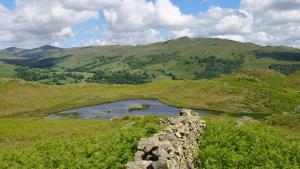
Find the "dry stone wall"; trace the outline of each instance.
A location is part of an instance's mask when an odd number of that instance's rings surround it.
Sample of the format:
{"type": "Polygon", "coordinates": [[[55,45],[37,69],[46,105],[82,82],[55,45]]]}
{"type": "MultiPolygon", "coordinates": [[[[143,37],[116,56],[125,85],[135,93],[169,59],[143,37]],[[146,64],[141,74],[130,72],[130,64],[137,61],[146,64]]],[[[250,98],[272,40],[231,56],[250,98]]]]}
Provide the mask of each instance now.
{"type": "Polygon", "coordinates": [[[180,113],[181,116],[177,118],[173,118],[165,119],[162,122],[170,126],[149,138],[143,138],[139,141],[138,146],[138,151],[136,152],[134,161],[127,164],[127,169],[192,169],[196,168],[194,159],[197,155],[198,146],[197,144],[200,136],[203,132],[206,125],[205,121],[200,119],[198,115],[191,110],[187,109],[183,109],[180,113]]]}

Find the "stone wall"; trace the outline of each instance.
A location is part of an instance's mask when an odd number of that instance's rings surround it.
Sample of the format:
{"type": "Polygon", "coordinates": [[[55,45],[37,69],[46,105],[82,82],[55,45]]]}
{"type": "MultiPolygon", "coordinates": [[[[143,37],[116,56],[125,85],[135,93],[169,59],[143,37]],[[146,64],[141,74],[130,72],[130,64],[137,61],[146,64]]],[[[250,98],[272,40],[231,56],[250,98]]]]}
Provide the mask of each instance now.
{"type": "Polygon", "coordinates": [[[138,151],[136,152],[134,161],[127,164],[127,169],[192,169],[196,168],[194,159],[197,155],[198,146],[197,144],[206,124],[204,120],[200,120],[199,116],[191,110],[187,109],[183,109],[180,113],[181,116],[177,118],[173,118],[165,119],[162,122],[170,126],[149,138],[143,138],[139,141],[138,146],[138,151]]]}

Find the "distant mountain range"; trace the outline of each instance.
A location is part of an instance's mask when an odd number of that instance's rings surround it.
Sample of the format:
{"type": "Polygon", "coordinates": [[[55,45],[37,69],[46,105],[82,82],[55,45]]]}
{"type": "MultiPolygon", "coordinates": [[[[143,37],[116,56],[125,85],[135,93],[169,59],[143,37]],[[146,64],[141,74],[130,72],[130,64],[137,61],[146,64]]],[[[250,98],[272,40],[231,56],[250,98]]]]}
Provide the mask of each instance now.
{"type": "Polygon", "coordinates": [[[292,73],[300,69],[300,49],[292,48],[281,46],[277,47],[271,46],[261,46],[250,43],[242,43],[234,41],[221,39],[202,38],[192,39],[186,37],[159,43],[155,43],[147,45],[127,46],[98,46],[71,48],[60,48],[49,45],[42,46],[38,48],[30,49],[23,49],[12,47],[0,51],[0,63],[15,66],[34,68],[55,72],[78,72],[86,76],[91,76],[97,72],[103,72],[110,74],[117,72],[127,72],[131,74],[147,74],[150,80],[161,79],[191,79],[212,78],[221,74],[225,74],[242,69],[273,69],[286,74],[292,73]]]}

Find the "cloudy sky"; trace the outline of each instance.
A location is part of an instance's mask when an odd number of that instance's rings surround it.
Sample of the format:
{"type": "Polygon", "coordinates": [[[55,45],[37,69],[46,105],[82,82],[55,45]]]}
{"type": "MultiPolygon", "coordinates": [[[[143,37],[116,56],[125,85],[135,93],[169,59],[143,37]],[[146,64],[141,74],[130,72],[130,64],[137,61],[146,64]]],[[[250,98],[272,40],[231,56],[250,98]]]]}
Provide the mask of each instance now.
{"type": "Polygon", "coordinates": [[[245,42],[252,42],[264,45],[283,45],[295,47],[300,47],[300,0],[0,0],[0,48],[13,46],[29,48],[49,44],[64,47],[96,45],[127,44],[144,44],[186,36],[194,38],[197,37],[213,37],[229,39],[245,42]]]}

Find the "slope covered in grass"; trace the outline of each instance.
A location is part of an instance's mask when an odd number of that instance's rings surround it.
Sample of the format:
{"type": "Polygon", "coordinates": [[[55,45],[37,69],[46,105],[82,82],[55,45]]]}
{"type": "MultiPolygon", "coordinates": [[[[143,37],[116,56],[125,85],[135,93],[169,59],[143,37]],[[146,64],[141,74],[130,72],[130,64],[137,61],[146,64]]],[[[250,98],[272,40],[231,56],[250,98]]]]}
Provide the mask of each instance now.
{"type": "Polygon", "coordinates": [[[42,120],[6,119],[0,119],[0,168],[23,168],[27,169],[38,168],[87,168],[99,168],[104,169],[121,168],[129,161],[133,159],[136,149],[138,140],[142,137],[147,137],[158,131],[162,127],[157,124],[157,118],[153,117],[147,117],[143,118],[128,118],[112,121],[108,121],[60,120],[56,121],[42,120]]]}
{"type": "MultiPolygon", "coordinates": [[[[0,168],[102,168],[123,168],[126,163],[132,160],[136,149],[138,140],[142,137],[147,137],[164,127],[157,124],[158,117],[146,117],[140,118],[134,117],[111,121],[91,120],[65,120],[17,119],[12,118],[0,119],[0,168]]],[[[197,161],[201,166],[201,168],[271,168],[286,168],[288,169],[299,168],[300,164],[299,158],[300,144],[300,136],[298,131],[292,131],[277,127],[267,125],[262,122],[250,123],[238,127],[234,125],[234,118],[223,116],[208,116],[203,117],[207,123],[204,134],[200,139],[199,148],[199,154],[197,161]]]]}
{"type": "Polygon", "coordinates": [[[60,111],[83,106],[97,104],[119,100],[141,98],[157,99],[165,103],[179,107],[183,107],[214,110],[223,112],[246,113],[258,112],[273,113],[280,113],[293,110],[296,106],[300,104],[300,96],[298,83],[299,73],[287,76],[271,71],[247,71],[236,73],[211,80],[183,81],[161,81],[140,85],[119,85],[97,84],[87,84],[85,83],[59,86],[47,85],[36,83],[10,79],[2,79],[0,82],[0,117],[15,116],[29,117],[44,116],[48,114],[60,111]]]}
{"type": "Polygon", "coordinates": [[[15,68],[17,68],[13,65],[11,65],[1,62],[0,60],[0,78],[7,77],[14,77],[16,72],[15,73],[15,68]]]}
{"type": "Polygon", "coordinates": [[[300,167],[300,137],[299,133],[276,127],[266,125],[260,122],[252,123],[247,123],[242,126],[234,126],[234,119],[221,117],[213,117],[211,118],[206,118],[208,125],[203,136],[202,136],[200,141],[198,161],[201,165],[201,168],[209,169],[214,168],[238,168],[242,169],[253,168],[271,169],[276,168],[295,169],[300,167]]]}
{"type": "MultiPolygon", "coordinates": [[[[100,71],[106,73],[106,76],[111,77],[114,72],[121,72],[136,75],[140,75],[147,74],[147,80],[144,82],[160,79],[193,79],[212,78],[222,74],[228,74],[235,71],[245,69],[273,69],[286,74],[290,74],[300,69],[300,49],[284,47],[260,46],[249,43],[242,43],[229,40],[204,38],[192,39],[184,37],[164,42],[145,45],[131,46],[112,46],[90,47],[64,49],[58,48],[44,47],[27,50],[17,49],[0,51],[0,59],[10,64],[14,64],[20,66],[27,66],[31,68],[37,68],[59,72],[77,72],[97,74],[100,71]]],[[[70,83],[70,81],[63,81],[59,83],[70,83]]],[[[95,82],[101,79],[90,79],[95,82]]],[[[104,80],[101,78],[104,82],[111,82],[108,80],[104,80]]],[[[21,76],[18,78],[27,79],[21,76]]]]}

